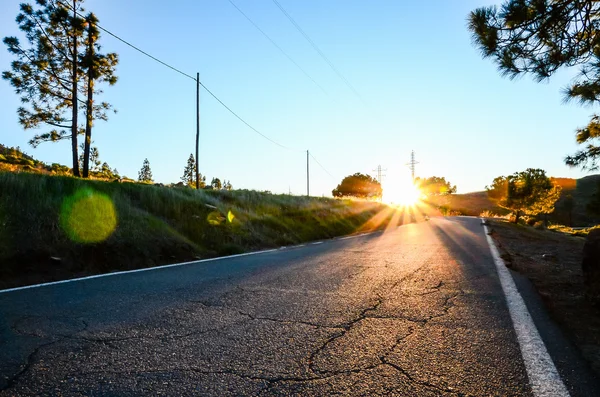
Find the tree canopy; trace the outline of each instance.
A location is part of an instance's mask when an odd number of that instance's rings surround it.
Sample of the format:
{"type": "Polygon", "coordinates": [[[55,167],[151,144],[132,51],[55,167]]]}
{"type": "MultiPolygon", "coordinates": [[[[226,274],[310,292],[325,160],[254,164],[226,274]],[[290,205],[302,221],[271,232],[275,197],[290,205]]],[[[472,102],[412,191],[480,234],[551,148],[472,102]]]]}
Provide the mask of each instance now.
{"type": "MultiPolygon", "coordinates": [[[[513,78],[523,73],[532,75],[539,81],[547,79],[561,67],[579,67],[578,76],[564,92],[566,100],[576,100],[583,104],[597,104],[600,100],[600,37],[599,30],[600,2],[591,0],[505,0],[500,7],[490,6],[478,8],[470,13],[468,27],[472,34],[474,43],[481,51],[483,56],[491,58],[495,61],[501,74],[513,78]]],[[[592,170],[598,169],[597,161],[600,156],[600,147],[595,143],[600,136],[600,116],[594,115],[587,126],[576,130],[576,141],[580,144],[586,144],[585,148],[565,158],[565,164],[592,170]]]]}
{"type": "Polygon", "coordinates": [[[55,0],[36,0],[34,5],[24,3],[20,5],[20,11],[16,18],[19,29],[23,32],[27,43],[23,43],[16,37],[5,37],[3,41],[15,59],[11,64],[11,70],[2,72],[2,77],[10,82],[16,92],[21,98],[22,106],[17,109],[20,124],[26,129],[37,128],[46,125],[51,130],[34,135],[29,143],[34,147],[43,142],[70,139],[71,145],[74,176],[80,176],[78,153],[78,135],[86,133],[84,168],[86,172],[89,161],[92,121],[98,119],[106,120],[106,111],[111,107],[106,102],[94,104],[93,95],[101,92],[94,89],[93,81],[104,81],[114,85],[116,78],[113,73],[117,62],[116,54],[103,55],[98,53],[99,47],[98,42],[99,32],[95,27],[97,20],[92,13],[85,18],[81,16],[83,0],[71,0],[67,2],[55,0]],[[84,108],[86,113],[85,128],[79,121],[79,113],[84,108]],[[78,94],[87,94],[87,101],[82,100],[78,94]]]}
{"type": "Polygon", "coordinates": [[[140,182],[151,183],[153,180],[152,172],[150,166],[148,159],[146,158],[143,163],[142,167],[139,172],[138,175],[138,181],[140,182]]]}
{"type": "MultiPolygon", "coordinates": [[[[196,181],[195,177],[196,171],[196,164],[195,159],[193,154],[190,154],[185,167],[183,175],[180,180],[190,187],[196,187],[196,181]]],[[[206,185],[206,177],[199,173],[199,188],[204,188],[206,185]]]]}
{"type": "Polygon", "coordinates": [[[456,193],[457,189],[455,185],[453,187],[450,182],[446,181],[445,177],[439,177],[434,176],[427,178],[415,178],[415,186],[417,186],[421,192],[427,196],[431,196],[452,194],[456,193]]]}
{"type": "Polygon", "coordinates": [[[515,215],[515,222],[517,222],[522,214],[530,215],[548,214],[554,211],[554,205],[560,196],[561,188],[559,185],[553,183],[550,178],[546,176],[544,170],[530,168],[524,171],[518,172],[508,176],[500,176],[495,178],[491,186],[485,186],[489,197],[496,202],[499,206],[513,211],[515,215]]]}
{"type": "Polygon", "coordinates": [[[382,188],[379,182],[371,176],[359,173],[355,173],[355,174],[345,177],[339,185],[331,192],[334,197],[348,197],[371,198],[381,197],[382,193],[382,188]]]}

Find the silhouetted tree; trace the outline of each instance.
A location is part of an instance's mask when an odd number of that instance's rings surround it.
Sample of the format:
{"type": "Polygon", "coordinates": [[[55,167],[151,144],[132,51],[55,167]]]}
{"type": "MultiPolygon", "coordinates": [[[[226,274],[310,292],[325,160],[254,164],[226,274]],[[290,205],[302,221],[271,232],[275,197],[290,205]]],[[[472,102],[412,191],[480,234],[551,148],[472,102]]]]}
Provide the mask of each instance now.
{"type": "Polygon", "coordinates": [[[147,158],[146,158],[143,163],[142,167],[138,174],[138,181],[141,182],[151,183],[153,180],[152,174],[149,162],[147,158]]]}
{"type": "Polygon", "coordinates": [[[334,197],[348,197],[371,198],[377,198],[382,196],[382,188],[379,182],[371,176],[358,173],[345,177],[339,185],[331,192],[334,197]]]}
{"type": "MultiPolygon", "coordinates": [[[[89,162],[91,163],[91,167],[89,167],[89,171],[98,172],[102,169],[100,168],[101,162],[99,158],[99,153],[98,148],[94,146],[90,150],[90,157],[89,162]]],[[[82,150],[81,154],[79,156],[79,161],[80,169],[84,169],[84,153],[85,143],[83,142],[79,145],[82,150]]]]}
{"type": "Polygon", "coordinates": [[[415,184],[423,194],[429,196],[454,194],[457,190],[456,185],[452,186],[450,182],[445,180],[445,177],[440,177],[432,176],[432,177],[420,179],[419,177],[415,178],[415,184]]]}
{"type": "Polygon", "coordinates": [[[217,190],[221,190],[222,188],[222,184],[219,178],[213,178],[211,182],[211,185],[212,189],[217,190]]]}
{"type": "Polygon", "coordinates": [[[232,185],[229,180],[226,180],[223,185],[223,189],[229,191],[231,191],[233,189],[232,185]]]}
{"type": "MultiPolygon", "coordinates": [[[[567,0],[505,0],[500,7],[490,6],[479,8],[469,14],[469,29],[472,33],[474,41],[481,51],[483,56],[493,58],[499,69],[501,74],[513,78],[522,73],[533,74],[538,81],[547,79],[562,66],[580,66],[579,76],[565,91],[566,100],[574,99],[583,104],[597,104],[600,100],[600,39],[598,20],[600,13],[600,2],[588,0],[579,1],[567,0]]],[[[600,147],[593,143],[600,135],[600,116],[594,115],[587,127],[576,130],[576,139],[579,144],[587,144],[585,149],[565,158],[565,163],[570,166],[579,166],[585,169],[598,169],[597,160],[600,156],[600,147]]]]}
{"type": "MultiPolygon", "coordinates": [[[[190,154],[189,158],[188,158],[186,166],[185,166],[183,175],[180,180],[185,183],[187,186],[194,187],[196,186],[195,182],[195,168],[196,164],[193,154],[190,154]]],[[[200,188],[204,188],[206,185],[206,177],[199,173],[200,188]]]]}
{"type": "Polygon", "coordinates": [[[524,171],[515,173],[508,176],[503,176],[495,178],[491,186],[485,186],[489,197],[496,202],[499,206],[513,211],[515,215],[515,222],[516,224],[522,214],[531,215],[548,214],[554,211],[554,205],[560,195],[561,187],[555,184],[545,175],[545,171],[538,169],[532,169],[530,168],[524,171]]]}

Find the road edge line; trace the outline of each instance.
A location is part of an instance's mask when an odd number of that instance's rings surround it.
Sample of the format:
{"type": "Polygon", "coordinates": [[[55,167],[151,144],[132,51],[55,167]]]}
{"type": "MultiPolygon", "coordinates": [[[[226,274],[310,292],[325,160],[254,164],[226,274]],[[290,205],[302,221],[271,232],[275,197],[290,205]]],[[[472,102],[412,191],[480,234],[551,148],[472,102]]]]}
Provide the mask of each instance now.
{"type": "MultiPolygon", "coordinates": [[[[106,273],[98,274],[89,276],[70,279],[30,285],[0,290],[0,294],[11,292],[48,286],[92,279],[140,272],[156,270],[187,265],[233,258],[260,254],[278,251],[304,247],[308,245],[314,245],[321,244],[325,241],[319,241],[321,242],[306,243],[288,247],[285,246],[278,248],[264,250],[211,258],[202,259],[165,265],[129,270],[106,273]]],[[[340,238],[335,238],[326,241],[335,241],[349,238],[361,237],[378,232],[377,231],[356,235],[352,235],[340,238]]]]}
{"type": "Polygon", "coordinates": [[[484,219],[481,219],[487,241],[494,261],[515,331],[529,380],[534,396],[539,397],[566,397],[570,395],[558,372],[554,363],[547,350],[545,345],[521,295],[518,290],[512,277],[490,235],[484,219]]]}
{"type": "Polygon", "coordinates": [[[253,255],[279,251],[279,249],[267,249],[269,250],[264,250],[218,257],[203,259],[185,262],[171,264],[137,269],[105,273],[93,275],[89,276],[57,281],[37,284],[0,290],[0,294],[10,292],[54,285],[99,278],[134,273],[168,268],[182,266],[199,263],[208,262],[253,255]]]}

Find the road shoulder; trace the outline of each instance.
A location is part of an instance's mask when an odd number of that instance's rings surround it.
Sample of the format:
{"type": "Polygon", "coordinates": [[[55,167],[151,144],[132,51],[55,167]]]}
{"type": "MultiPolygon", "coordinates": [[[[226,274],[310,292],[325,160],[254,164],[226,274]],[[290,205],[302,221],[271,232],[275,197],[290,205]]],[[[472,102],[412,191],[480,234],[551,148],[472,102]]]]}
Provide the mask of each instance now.
{"type": "Polygon", "coordinates": [[[521,225],[514,225],[498,220],[492,220],[489,229],[496,245],[507,267],[513,270],[513,277],[555,362],[561,373],[572,373],[589,372],[597,387],[600,374],[600,312],[592,307],[583,297],[583,279],[581,269],[581,255],[584,241],[580,238],[572,237],[521,225]],[[590,366],[572,366],[566,356],[583,357],[590,366]],[[555,342],[561,339],[563,334],[569,341],[566,345],[555,342]],[[556,329],[554,323],[561,329],[556,329]]]}

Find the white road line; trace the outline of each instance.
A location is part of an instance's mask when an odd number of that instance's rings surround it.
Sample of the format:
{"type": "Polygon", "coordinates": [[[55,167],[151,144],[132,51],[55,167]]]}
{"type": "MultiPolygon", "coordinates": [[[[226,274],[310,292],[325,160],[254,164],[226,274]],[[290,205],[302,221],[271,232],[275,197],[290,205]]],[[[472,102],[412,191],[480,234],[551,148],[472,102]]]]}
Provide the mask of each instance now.
{"type": "Polygon", "coordinates": [[[265,250],[239,254],[192,261],[167,265],[131,270],[107,273],[71,279],[45,283],[38,284],[2,290],[0,290],[0,294],[10,292],[41,287],[60,284],[97,278],[113,276],[155,270],[181,266],[192,264],[214,261],[239,257],[254,255],[277,251],[279,249],[268,249],[270,250],[265,250]]]}
{"type": "MultiPolygon", "coordinates": [[[[52,282],[43,283],[1,290],[0,289],[0,294],[5,293],[22,290],[67,283],[86,280],[90,279],[120,275],[131,273],[141,272],[181,266],[198,263],[214,261],[233,258],[266,253],[292,248],[297,248],[304,247],[308,244],[301,244],[299,245],[289,247],[283,246],[278,249],[271,249],[246,253],[232,255],[205,259],[172,264],[152,267],[125,271],[121,271],[101,274],[52,282]]],[[[376,232],[371,232],[358,235],[354,235],[341,238],[338,238],[338,240],[357,237],[374,233],[376,232]]],[[[323,240],[318,242],[310,243],[312,245],[322,244],[323,240]]]]}
{"type": "Polygon", "coordinates": [[[561,379],[555,366],[542,340],[522,297],[519,292],[511,275],[500,256],[498,251],[488,231],[487,227],[484,223],[483,228],[494,260],[516,334],[534,397],[556,397],[569,396],[569,393],[561,379]]]}

